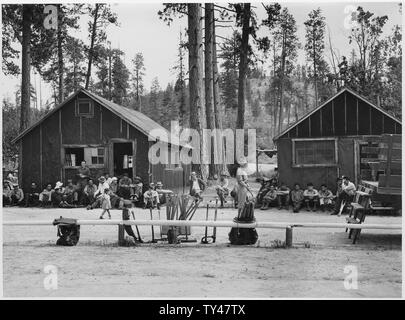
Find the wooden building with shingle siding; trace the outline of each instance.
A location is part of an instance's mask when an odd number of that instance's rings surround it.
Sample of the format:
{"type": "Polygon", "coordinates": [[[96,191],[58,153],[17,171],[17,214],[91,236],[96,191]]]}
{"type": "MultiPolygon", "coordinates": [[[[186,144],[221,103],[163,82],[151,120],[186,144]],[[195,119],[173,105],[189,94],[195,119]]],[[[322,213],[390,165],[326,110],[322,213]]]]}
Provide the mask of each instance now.
{"type": "Polygon", "coordinates": [[[343,175],[348,175],[356,184],[362,180],[371,180],[372,170],[368,164],[374,157],[378,160],[378,145],[382,134],[401,134],[402,122],[381,108],[376,106],[348,88],[344,88],[331,98],[304,116],[273,139],[277,146],[279,179],[291,186],[296,182],[305,185],[310,181],[318,188],[322,183],[326,183],[330,189],[335,190],[336,178],[343,175]]]}
{"type": "Polygon", "coordinates": [[[19,144],[20,153],[19,160],[19,179],[23,188],[27,189],[33,180],[42,187],[49,183],[53,185],[59,180],[66,183],[67,179],[75,180],[78,167],[84,159],[90,168],[92,177],[96,178],[107,172],[112,176],[120,176],[126,172],[131,177],[140,176],[145,183],[160,181],[168,188],[182,188],[186,182],[191,166],[175,166],[160,164],[152,165],[148,159],[148,153],[150,146],[158,140],[168,143],[170,149],[170,141],[165,141],[160,137],[151,135],[152,129],[162,129],[170,140],[170,135],[163,127],[145,115],[135,110],[118,105],[84,89],[80,89],[62,103],[53,109],[36,123],[28,128],[15,138],[14,142],[19,144]]]}

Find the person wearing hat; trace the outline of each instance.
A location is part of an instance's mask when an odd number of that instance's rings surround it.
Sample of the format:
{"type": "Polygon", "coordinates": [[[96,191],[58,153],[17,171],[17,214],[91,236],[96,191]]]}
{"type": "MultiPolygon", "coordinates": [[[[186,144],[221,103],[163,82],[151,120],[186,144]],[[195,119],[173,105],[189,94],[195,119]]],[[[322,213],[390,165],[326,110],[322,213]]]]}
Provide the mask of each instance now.
{"type": "Polygon", "coordinates": [[[118,186],[118,196],[119,196],[125,199],[130,199],[131,193],[131,187],[132,181],[130,177],[129,179],[128,173],[124,173],[122,177],[119,181],[118,186]]]}
{"type": "Polygon", "coordinates": [[[160,181],[159,180],[156,184],[156,188],[155,189],[157,192],[159,196],[159,201],[160,205],[165,204],[166,202],[166,195],[171,194],[173,194],[173,191],[168,189],[163,189],[163,183],[160,181]]]}
{"type": "Polygon", "coordinates": [[[190,189],[189,194],[197,200],[202,200],[202,194],[206,187],[206,184],[202,179],[198,178],[196,172],[192,171],[194,172],[191,172],[190,181],[190,189]]]}
{"type": "Polygon", "coordinates": [[[132,185],[131,183],[130,194],[130,198],[134,203],[138,203],[140,202],[142,197],[143,187],[142,179],[138,176],[137,175],[134,179],[134,183],[132,185]]]}
{"type": "Polygon", "coordinates": [[[52,193],[53,191],[52,186],[49,182],[44,190],[40,193],[39,198],[40,206],[43,207],[47,207],[52,205],[51,199],[52,193]]]}
{"type": "Polygon", "coordinates": [[[118,181],[117,177],[113,177],[112,176],[111,181],[109,185],[110,185],[110,190],[116,194],[118,191],[118,181]]]}
{"type": "Polygon", "coordinates": [[[152,209],[156,207],[159,209],[159,195],[155,189],[155,186],[153,182],[149,184],[149,186],[147,191],[145,192],[143,196],[144,202],[144,208],[152,208],[152,209]]]}
{"type": "Polygon", "coordinates": [[[95,201],[91,204],[87,206],[87,210],[90,210],[101,206],[102,200],[101,198],[104,194],[105,192],[104,191],[105,189],[109,189],[109,186],[104,176],[101,176],[98,180],[99,182],[98,187],[95,193],[94,192],[94,197],[95,201]]]}
{"type": "Polygon", "coordinates": [[[238,162],[239,166],[236,171],[237,189],[236,195],[238,204],[237,203],[238,213],[239,214],[242,209],[244,205],[253,195],[250,189],[250,187],[248,181],[248,176],[247,171],[248,163],[245,157],[241,157],[238,162]]]}
{"type": "Polygon", "coordinates": [[[96,198],[99,196],[104,194],[104,191],[107,187],[109,190],[109,186],[107,182],[105,177],[103,176],[101,176],[98,180],[99,182],[98,187],[94,195],[95,199],[96,198]]]}
{"type": "Polygon", "coordinates": [[[221,172],[219,179],[218,184],[215,188],[218,196],[220,200],[220,207],[223,208],[225,202],[226,203],[227,203],[226,198],[229,194],[229,187],[228,189],[229,182],[228,177],[229,177],[228,173],[224,171],[225,172],[221,172]]]}
{"type": "Polygon", "coordinates": [[[347,204],[351,202],[356,192],[356,186],[351,182],[349,177],[345,176],[342,177],[341,191],[339,195],[336,200],[335,207],[334,211],[330,214],[332,215],[336,215],[340,216],[341,214],[344,210],[347,204]]]}

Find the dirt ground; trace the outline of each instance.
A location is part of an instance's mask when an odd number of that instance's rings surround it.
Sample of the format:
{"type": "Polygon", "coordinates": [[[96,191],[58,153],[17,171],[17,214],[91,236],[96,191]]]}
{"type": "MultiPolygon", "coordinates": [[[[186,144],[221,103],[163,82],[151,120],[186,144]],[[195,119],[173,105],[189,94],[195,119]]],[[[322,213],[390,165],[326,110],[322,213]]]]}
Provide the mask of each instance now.
{"type": "MultiPolygon", "coordinates": [[[[139,245],[135,247],[117,247],[117,226],[82,226],[80,241],[76,247],[55,247],[56,228],[51,226],[28,227],[24,226],[3,226],[3,290],[6,297],[176,297],[231,297],[258,298],[281,297],[355,298],[370,297],[401,297],[401,235],[396,231],[363,231],[357,245],[352,245],[343,229],[294,229],[294,247],[289,249],[279,248],[278,243],[285,240],[284,230],[258,229],[259,239],[255,246],[229,246],[228,228],[218,228],[216,244],[201,244],[200,240],[204,233],[204,228],[194,227],[191,236],[199,242],[174,245],[164,243],[139,245]],[[46,290],[43,285],[47,275],[43,269],[48,265],[56,266],[58,289],[46,290]],[[344,280],[349,275],[344,272],[346,266],[356,266],[358,274],[358,289],[345,290],[344,280]]],[[[51,209],[3,208],[3,220],[51,220],[60,216],[87,219],[96,219],[101,209],[90,211],[82,209],[51,209]]],[[[326,213],[301,212],[296,214],[282,210],[273,209],[266,211],[256,210],[255,214],[258,221],[333,222],[344,222],[344,217],[331,216],[326,213]]],[[[385,217],[369,216],[367,223],[401,223],[401,217],[385,217]]],[[[235,209],[228,208],[219,210],[218,220],[231,220],[235,215],[235,209]]],[[[151,240],[151,227],[143,226],[139,228],[144,240],[151,240]]],[[[149,211],[136,209],[137,219],[149,219],[149,211]]],[[[200,208],[193,219],[205,219],[205,209],[200,208]]],[[[113,219],[120,219],[120,210],[112,210],[113,219]]],[[[159,227],[155,227],[156,238],[160,236],[159,227]]],[[[153,219],[159,219],[156,211],[153,219]]]]}

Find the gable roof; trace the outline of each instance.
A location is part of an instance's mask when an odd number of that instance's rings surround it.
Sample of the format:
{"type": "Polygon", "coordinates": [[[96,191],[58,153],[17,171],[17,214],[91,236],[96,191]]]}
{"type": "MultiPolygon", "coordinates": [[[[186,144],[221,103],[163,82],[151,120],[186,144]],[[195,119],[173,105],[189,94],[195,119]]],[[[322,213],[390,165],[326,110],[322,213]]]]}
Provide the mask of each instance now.
{"type": "Polygon", "coordinates": [[[13,143],[18,141],[27,134],[49,117],[71,101],[81,92],[85,94],[116,115],[127,122],[135,128],[155,141],[159,138],[160,141],[171,143],[170,134],[165,128],[147,116],[140,112],[117,104],[103,98],[83,88],[80,88],[60,104],[50,111],[35,123],[19,134],[12,142],[13,143]],[[160,129],[167,133],[168,141],[162,137],[151,134],[152,129],[160,129]]]}
{"type": "Polygon", "coordinates": [[[349,88],[345,87],[340,90],[340,91],[317,107],[299,119],[299,120],[292,124],[283,131],[273,138],[273,141],[275,141],[279,139],[279,138],[287,133],[313,114],[325,106],[340,95],[347,91],[359,99],[363,101],[372,107],[376,109],[385,115],[401,125],[402,125],[401,121],[397,119],[397,118],[390,114],[385,110],[375,105],[368,100],[352,90],[349,88]]]}

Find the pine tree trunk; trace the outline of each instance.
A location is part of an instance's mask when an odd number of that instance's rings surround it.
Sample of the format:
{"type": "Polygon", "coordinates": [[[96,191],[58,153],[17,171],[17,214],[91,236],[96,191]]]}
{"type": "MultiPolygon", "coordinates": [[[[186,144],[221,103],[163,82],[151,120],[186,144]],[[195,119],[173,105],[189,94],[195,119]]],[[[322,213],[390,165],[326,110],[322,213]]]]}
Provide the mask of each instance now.
{"type": "Polygon", "coordinates": [[[98,12],[100,4],[96,4],[93,23],[92,28],[91,42],[89,51],[88,66],[87,70],[86,77],[85,89],[88,89],[90,81],[91,71],[91,69],[93,58],[94,44],[97,30],[97,26],[98,12]]]}
{"type": "MultiPolygon", "coordinates": [[[[222,105],[220,99],[219,76],[217,57],[217,45],[216,41],[215,18],[215,11],[213,11],[212,21],[213,25],[213,75],[214,107],[215,123],[215,127],[222,132],[223,127],[222,118],[223,113],[222,112],[222,105]]],[[[217,137],[217,143],[219,144],[219,148],[222,152],[218,155],[221,163],[218,167],[218,171],[221,173],[224,172],[228,173],[227,167],[225,163],[225,147],[224,143],[222,139],[222,135],[217,137]]]]}
{"type": "Polygon", "coordinates": [[[248,55],[248,46],[250,31],[251,3],[243,3],[243,14],[242,35],[240,51],[239,73],[238,94],[238,104],[237,115],[236,128],[243,129],[244,127],[245,100],[246,75],[247,71],[248,55]]]}
{"type": "Polygon", "coordinates": [[[279,91],[280,96],[279,100],[280,104],[279,111],[279,123],[278,132],[279,134],[282,130],[283,122],[283,117],[284,97],[284,83],[285,63],[286,58],[285,51],[285,34],[283,34],[282,46],[281,61],[281,70],[280,89],[280,93],[279,91]]]}
{"type": "Polygon", "coordinates": [[[20,132],[27,128],[29,124],[30,112],[30,72],[31,64],[30,45],[32,30],[31,31],[32,19],[32,5],[24,4],[23,7],[22,44],[21,82],[21,105],[20,128],[20,132]]]}
{"type": "MultiPolygon", "coordinates": [[[[206,109],[207,129],[215,129],[214,101],[214,91],[213,68],[213,19],[214,7],[213,3],[205,3],[205,34],[204,41],[205,53],[204,57],[205,63],[205,105],[206,109]]],[[[213,143],[217,139],[209,138],[211,140],[209,153],[211,158],[209,166],[209,177],[212,178],[217,174],[217,171],[214,162],[215,159],[214,152],[215,149],[213,143]]]]}
{"type": "MultiPolygon", "coordinates": [[[[317,76],[316,59],[315,44],[315,40],[313,42],[313,59],[314,77],[314,81],[315,99],[315,108],[318,104],[318,93],[317,76]]],[[[315,39],[314,37],[316,36],[314,35],[313,34],[313,39],[315,39]]]]}
{"type": "Polygon", "coordinates": [[[62,34],[62,20],[63,14],[61,5],[59,5],[58,16],[58,23],[57,38],[57,42],[58,64],[58,97],[59,103],[62,103],[64,99],[64,90],[63,77],[63,73],[64,65],[63,60],[62,41],[63,43],[62,34]]]}
{"type": "MultiPolygon", "coordinates": [[[[200,4],[190,3],[188,6],[188,23],[189,45],[189,79],[190,101],[190,127],[197,130],[202,138],[202,129],[206,126],[205,115],[204,86],[203,75],[204,71],[203,62],[202,22],[202,10],[200,4]]],[[[207,178],[208,174],[208,167],[202,163],[206,150],[206,146],[204,139],[200,139],[200,163],[192,163],[192,170],[200,174],[203,179],[207,178]]]]}

